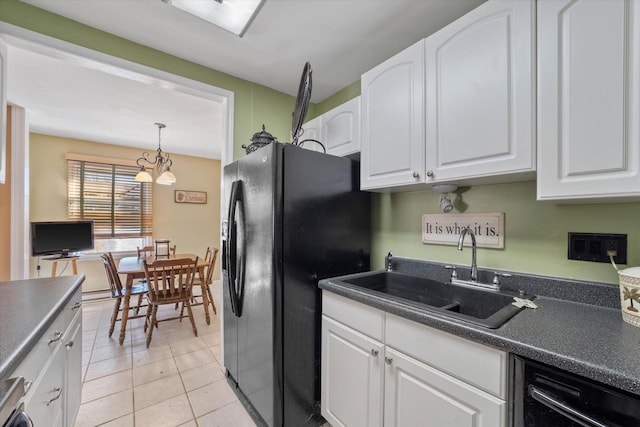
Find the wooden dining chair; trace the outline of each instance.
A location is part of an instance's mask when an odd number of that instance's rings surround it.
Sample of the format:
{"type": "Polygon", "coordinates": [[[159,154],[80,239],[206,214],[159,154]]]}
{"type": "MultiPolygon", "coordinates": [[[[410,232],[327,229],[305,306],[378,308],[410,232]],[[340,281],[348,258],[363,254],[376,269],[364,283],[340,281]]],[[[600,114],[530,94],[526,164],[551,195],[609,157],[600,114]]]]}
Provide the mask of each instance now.
{"type": "Polygon", "coordinates": [[[146,259],[143,261],[146,278],[149,290],[148,295],[148,304],[144,329],[147,334],[147,349],[152,339],[154,327],[160,321],[179,319],[182,320],[182,310],[180,316],[162,319],[156,318],[159,305],[182,303],[186,305],[193,332],[197,337],[197,329],[191,306],[193,282],[197,272],[198,256],[195,260],[190,258],[170,259],[159,259],[149,264],[146,259]]]}
{"type": "Polygon", "coordinates": [[[170,254],[173,256],[177,255],[176,254],[176,247],[178,247],[174,244],[171,248],[170,246],[170,254]]]}
{"type": "Polygon", "coordinates": [[[143,248],[137,247],[137,257],[139,258],[146,257],[154,255],[155,251],[154,247],[152,246],[144,246],[143,248]]]}
{"type": "MultiPolygon", "coordinates": [[[[116,300],[113,311],[108,336],[111,337],[114,331],[116,321],[122,320],[117,316],[122,310],[122,301],[125,295],[125,290],[122,284],[119,276],[117,272],[117,268],[115,262],[111,253],[106,253],[101,256],[110,288],[110,297],[116,300]]],[[[129,319],[146,316],[138,314],[140,307],[142,307],[142,297],[147,294],[148,290],[146,283],[133,284],[131,291],[131,296],[138,295],[138,301],[137,306],[134,307],[134,316],[128,316],[129,319]]]]}
{"type": "MultiPolygon", "coordinates": [[[[218,248],[207,247],[204,260],[208,262],[205,268],[205,272],[204,277],[201,278],[198,274],[194,280],[194,286],[201,286],[201,295],[193,295],[191,306],[202,305],[204,302],[204,296],[206,292],[208,303],[211,304],[214,314],[217,314],[215,303],[212,294],[210,286],[212,283],[212,279],[218,252],[219,252],[218,248]],[[202,296],[202,302],[197,300],[202,296]]],[[[182,306],[181,315],[183,314],[184,306],[182,306]]]]}

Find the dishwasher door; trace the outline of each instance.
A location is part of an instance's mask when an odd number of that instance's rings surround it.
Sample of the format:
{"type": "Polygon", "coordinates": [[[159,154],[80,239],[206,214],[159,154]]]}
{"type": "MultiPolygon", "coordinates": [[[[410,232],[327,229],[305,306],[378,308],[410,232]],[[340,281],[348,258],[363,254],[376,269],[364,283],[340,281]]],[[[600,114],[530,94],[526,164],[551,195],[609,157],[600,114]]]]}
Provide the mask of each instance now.
{"type": "Polygon", "coordinates": [[[640,426],[640,397],[582,377],[533,361],[516,356],[512,356],[514,371],[513,427],[619,427],[640,426]]]}

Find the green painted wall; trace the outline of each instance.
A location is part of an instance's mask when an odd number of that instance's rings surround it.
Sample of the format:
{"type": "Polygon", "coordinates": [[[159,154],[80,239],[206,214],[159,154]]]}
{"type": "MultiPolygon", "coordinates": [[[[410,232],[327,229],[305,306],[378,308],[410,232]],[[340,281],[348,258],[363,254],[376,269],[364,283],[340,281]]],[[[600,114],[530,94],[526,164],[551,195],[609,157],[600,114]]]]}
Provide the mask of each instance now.
{"type": "MultiPolygon", "coordinates": [[[[290,141],[291,116],[295,103],[295,98],[282,93],[176,57],[60,16],[16,0],[0,0],[0,20],[45,35],[130,61],[212,85],[234,92],[235,96],[234,127],[234,158],[239,158],[245,153],[240,145],[248,144],[253,133],[259,131],[264,122],[268,131],[283,141],[290,141]]],[[[298,82],[291,82],[297,87],[298,82]]]]}
{"type": "Polygon", "coordinates": [[[323,101],[316,104],[313,111],[314,115],[307,118],[309,119],[314,118],[330,110],[343,103],[360,95],[361,89],[360,80],[358,80],[323,101]]]}
{"type": "MultiPolygon", "coordinates": [[[[640,203],[580,204],[563,205],[536,201],[536,186],[534,181],[506,184],[477,186],[459,189],[454,204],[456,214],[466,205],[465,213],[505,212],[505,249],[478,248],[478,265],[484,267],[610,283],[617,283],[617,275],[611,264],[567,260],[567,232],[628,233],[628,265],[640,265],[640,203]]],[[[466,248],[461,252],[452,246],[426,245],[421,243],[421,218],[423,214],[443,213],[438,208],[439,194],[433,191],[418,191],[414,192],[374,194],[372,211],[373,263],[376,268],[382,268],[384,255],[390,250],[397,256],[467,265],[471,262],[471,251],[466,248]]]]}

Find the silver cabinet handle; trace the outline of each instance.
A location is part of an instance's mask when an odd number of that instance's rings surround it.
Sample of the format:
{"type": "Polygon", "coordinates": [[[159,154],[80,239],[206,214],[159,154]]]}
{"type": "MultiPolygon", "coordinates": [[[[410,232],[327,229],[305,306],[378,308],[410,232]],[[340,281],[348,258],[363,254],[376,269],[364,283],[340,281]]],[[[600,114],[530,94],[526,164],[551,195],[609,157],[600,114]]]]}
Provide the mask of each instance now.
{"type": "Polygon", "coordinates": [[[393,361],[393,359],[389,357],[385,356],[385,362],[389,365],[391,365],[393,361]]]}
{"type": "Polygon", "coordinates": [[[70,349],[72,346],[73,348],[74,342],[72,339],[71,341],[70,341],[65,345],[67,349],[70,349]]]}
{"type": "Polygon", "coordinates": [[[81,302],[76,302],[71,308],[71,310],[74,310],[80,308],[82,304],[81,302]]]}
{"type": "Polygon", "coordinates": [[[371,355],[374,355],[372,356],[377,357],[379,353],[379,351],[375,349],[371,349],[371,355]]]}
{"type": "Polygon", "coordinates": [[[58,331],[55,331],[54,334],[54,338],[49,340],[47,344],[50,345],[50,344],[55,342],[61,339],[62,335],[62,332],[58,331]]]}
{"type": "Polygon", "coordinates": [[[428,170],[426,174],[428,177],[432,177],[434,176],[434,172],[432,170],[428,170]]]}
{"type": "Polygon", "coordinates": [[[420,175],[419,174],[417,171],[414,171],[412,175],[414,179],[415,178],[419,178],[420,175]]]}
{"type": "Polygon", "coordinates": [[[46,404],[48,406],[53,402],[57,400],[61,397],[62,393],[62,388],[60,387],[55,387],[53,390],[53,392],[57,392],[57,395],[48,401],[46,404]]]}

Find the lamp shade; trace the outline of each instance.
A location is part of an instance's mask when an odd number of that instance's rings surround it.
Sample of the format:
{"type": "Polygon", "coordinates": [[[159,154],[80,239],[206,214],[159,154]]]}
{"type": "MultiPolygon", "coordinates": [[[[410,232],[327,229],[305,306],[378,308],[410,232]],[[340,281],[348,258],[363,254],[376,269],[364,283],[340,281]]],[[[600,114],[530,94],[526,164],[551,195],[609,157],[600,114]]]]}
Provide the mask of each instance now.
{"type": "Polygon", "coordinates": [[[135,181],[138,182],[152,182],[153,180],[152,176],[143,168],[137,173],[135,177],[135,181]]]}
{"type": "Polygon", "coordinates": [[[156,183],[163,185],[171,185],[175,183],[176,182],[176,178],[174,174],[168,169],[165,171],[157,178],[156,183]]]}

